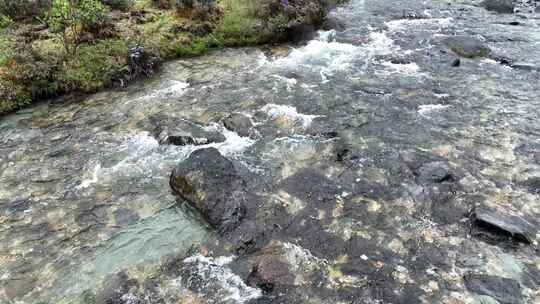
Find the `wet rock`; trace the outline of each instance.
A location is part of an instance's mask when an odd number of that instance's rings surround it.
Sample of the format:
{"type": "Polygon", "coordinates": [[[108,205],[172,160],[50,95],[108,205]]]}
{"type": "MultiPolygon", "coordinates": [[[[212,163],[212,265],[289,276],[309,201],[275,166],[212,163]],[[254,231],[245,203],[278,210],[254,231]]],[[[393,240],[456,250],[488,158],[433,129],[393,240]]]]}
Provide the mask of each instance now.
{"type": "Polygon", "coordinates": [[[506,13],[510,14],[514,12],[515,4],[515,0],[484,0],[481,5],[488,10],[497,12],[498,13],[506,13]]]}
{"type": "Polygon", "coordinates": [[[6,280],[0,280],[0,285],[3,286],[4,292],[9,299],[14,300],[20,298],[29,293],[33,290],[38,282],[37,279],[29,275],[13,277],[6,280]]]}
{"type": "Polygon", "coordinates": [[[326,1],[298,0],[271,0],[268,5],[268,16],[262,17],[271,20],[267,26],[269,31],[275,36],[275,40],[301,41],[308,40],[315,35],[316,28],[320,26],[324,20],[324,17],[331,8],[335,6],[326,1]],[[282,15],[284,17],[278,22],[274,21],[272,17],[282,15]]]}
{"type": "Polygon", "coordinates": [[[540,177],[534,177],[528,179],[522,183],[527,189],[530,192],[534,194],[540,194],[540,177]]]}
{"type": "Polygon", "coordinates": [[[245,137],[249,136],[252,130],[253,125],[249,117],[239,113],[232,113],[223,120],[223,125],[229,130],[237,133],[241,136],[245,137]]]}
{"type": "Polygon", "coordinates": [[[139,215],[133,210],[124,208],[120,208],[114,211],[115,223],[122,226],[125,225],[130,225],[136,223],[139,219],[139,215]]]}
{"type": "Polygon", "coordinates": [[[345,24],[338,19],[334,17],[330,16],[328,16],[324,21],[322,25],[322,29],[327,31],[332,30],[340,31],[344,31],[346,28],[345,24]]]}
{"type": "Polygon", "coordinates": [[[316,34],[316,28],[314,25],[310,24],[297,24],[299,25],[295,25],[288,28],[286,37],[287,41],[298,42],[302,42],[311,40],[315,38],[316,34]]]}
{"type": "Polygon", "coordinates": [[[220,133],[216,131],[210,131],[206,130],[201,126],[195,123],[179,118],[169,116],[162,114],[155,114],[157,115],[150,116],[147,121],[143,122],[140,126],[145,129],[149,129],[153,136],[157,138],[160,144],[165,144],[182,146],[187,145],[202,145],[212,143],[217,143],[225,141],[225,137],[220,133]]]}
{"type": "Polygon", "coordinates": [[[221,155],[217,149],[213,148],[208,148],[195,151],[190,157],[178,165],[171,174],[170,181],[170,185],[173,191],[201,213],[210,224],[222,232],[233,230],[245,216],[247,195],[244,189],[244,182],[237,172],[232,162],[221,155]]]}
{"type": "Polygon", "coordinates": [[[325,230],[326,228],[318,219],[314,218],[316,216],[309,214],[295,217],[292,222],[283,233],[285,235],[290,239],[295,239],[297,244],[310,251],[315,256],[321,258],[336,258],[340,255],[343,254],[345,243],[341,236],[329,232],[325,230]]]}
{"type": "Polygon", "coordinates": [[[290,266],[284,262],[280,261],[278,256],[268,255],[264,255],[259,257],[252,270],[248,278],[248,284],[259,288],[266,292],[271,292],[278,286],[289,286],[294,284],[294,276],[290,271],[290,266]]]}
{"type": "Polygon", "coordinates": [[[2,210],[5,216],[9,218],[16,219],[20,219],[24,217],[24,213],[28,211],[31,207],[31,203],[28,199],[24,199],[22,200],[17,200],[7,203],[4,204],[0,204],[0,210],[2,210]]]}
{"type": "Polygon", "coordinates": [[[124,303],[136,304],[140,303],[136,298],[135,294],[136,294],[139,287],[138,282],[134,279],[130,278],[126,272],[122,271],[108,276],[103,283],[103,288],[102,293],[97,296],[98,300],[98,303],[113,304],[126,304],[124,303]]]}
{"type": "Polygon", "coordinates": [[[303,286],[313,284],[311,278],[320,268],[322,262],[317,259],[307,250],[294,244],[275,240],[271,242],[254,257],[252,263],[252,269],[248,277],[248,284],[262,289],[266,292],[271,292],[277,289],[284,289],[294,286],[303,286]]]}
{"type": "Polygon", "coordinates": [[[523,218],[513,215],[507,214],[503,214],[494,210],[489,209],[482,207],[477,207],[472,213],[472,218],[477,226],[486,230],[496,235],[501,235],[510,237],[518,241],[530,244],[532,243],[536,234],[536,229],[534,225],[523,218]]]}
{"type": "Polygon", "coordinates": [[[457,58],[454,60],[453,61],[451,65],[453,67],[459,67],[461,64],[461,60],[458,58],[457,58]]]}
{"type": "Polygon", "coordinates": [[[179,301],[170,303],[253,303],[249,300],[261,298],[262,293],[259,289],[248,286],[242,278],[236,273],[231,268],[235,262],[235,257],[231,256],[226,256],[210,257],[199,255],[196,255],[183,259],[180,272],[179,283],[195,293],[205,298],[186,299],[189,301],[179,301]]]}
{"type": "Polygon", "coordinates": [[[418,178],[422,182],[428,182],[435,183],[450,182],[455,180],[452,170],[447,162],[441,161],[436,161],[434,162],[430,162],[422,166],[415,172],[418,178]]]}
{"type": "Polygon", "coordinates": [[[483,57],[490,53],[490,49],[485,45],[483,41],[477,38],[470,36],[454,36],[446,38],[443,42],[444,44],[451,48],[451,50],[460,56],[467,58],[483,57]]]}
{"type": "MultiPolygon", "coordinates": [[[[132,80],[142,76],[147,76],[151,75],[159,64],[161,60],[158,55],[148,49],[142,46],[138,45],[132,47],[128,49],[128,63],[130,71],[129,76],[127,80],[132,80]]],[[[122,82],[121,85],[125,85],[122,82]]]]}
{"type": "Polygon", "coordinates": [[[540,66],[537,66],[529,63],[521,62],[516,62],[511,64],[510,63],[510,67],[520,70],[532,72],[533,71],[540,71],[540,66]]]}
{"type": "Polygon", "coordinates": [[[264,243],[268,241],[268,237],[272,234],[272,229],[262,224],[255,221],[244,221],[235,231],[232,237],[232,241],[235,245],[235,253],[240,255],[251,254],[261,249],[264,243]]]}
{"type": "Polygon", "coordinates": [[[521,285],[516,281],[511,279],[500,277],[481,274],[468,273],[464,277],[465,287],[471,292],[481,296],[489,296],[496,300],[501,304],[518,304],[523,303],[521,293],[521,285]]]}

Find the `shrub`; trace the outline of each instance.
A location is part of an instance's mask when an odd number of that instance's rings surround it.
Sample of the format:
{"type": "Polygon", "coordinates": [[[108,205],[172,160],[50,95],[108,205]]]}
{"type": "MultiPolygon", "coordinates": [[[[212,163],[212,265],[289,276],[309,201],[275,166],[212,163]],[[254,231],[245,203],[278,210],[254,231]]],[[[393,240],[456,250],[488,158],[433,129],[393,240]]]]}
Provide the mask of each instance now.
{"type": "Polygon", "coordinates": [[[125,11],[129,10],[133,5],[134,4],[133,0],[102,0],[102,3],[106,5],[107,5],[113,9],[115,9],[125,11]]]}
{"type": "Polygon", "coordinates": [[[47,63],[37,59],[25,45],[10,44],[12,51],[7,53],[3,51],[0,57],[0,113],[13,110],[29,103],[32,99],[51,95],[56,92],[56,83],[53,79],[53,67],[47,63]]]}
{"type": "Polygon", "coordinates": [[[82,33],[96,31],[105,21],[105,9],[99,0],[54,0],[50,11],[46,20],[51,30],[59,35],[68,54],[74,54],[82,40],[82,33]]]}
{"type": "Polygon", "coordinates": [[[250,45],[259,43],[264,41],[265,34],[261,29],[262,27],[261,16],[265,14],[266,7],[261,0],[224,0],[223,2],[225,10],[225,13],[217,29],[216,35],[221,41],[223,45],[232,46],[250,45]]]}
{"type": "Polygon", "coordinates": [[[0,14],[0,29],[3,29],[7,27],[12,24],[13,20],[8,16],[3,14],[0,14]]]}
{"type": "Polygon", "coordinates": [[[31,17],[36,17],[40,16],[44,13],[50,8],[51,4],[51,0],[0,0],[0,13],[8,16],[15,20],[19,20],[31,17]]]}
{"type": "Polygon", "coordinates": [[[102,88],[109,86],[123,78],[129,72],[129,68],[127,60],[128,56],[128,48],[124,41],[117,40],[106,40],[93,45],[87,45],[81,46],[76,56],[70,56],[61,67],[58,73],[58,79],[61,86],[61,91],[71,91],[94,92],[102,88]]]}

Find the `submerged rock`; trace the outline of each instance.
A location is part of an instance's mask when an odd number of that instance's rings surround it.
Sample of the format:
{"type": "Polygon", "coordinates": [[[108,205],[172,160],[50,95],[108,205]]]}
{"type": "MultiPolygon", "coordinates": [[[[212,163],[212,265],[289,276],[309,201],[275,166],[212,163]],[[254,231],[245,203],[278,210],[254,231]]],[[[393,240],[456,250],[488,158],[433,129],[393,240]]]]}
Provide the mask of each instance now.
{"type": "Polygon", "coordinates": [[[536,71],[540,71],[540,66],[537,66],[529,63],[523,62],[518,62],[510,64],[510,68],[511,67],[515,69],[527,71],[532,72],[536,71]]]}
{"type": "Polygon", "coordinates": [[[485,45],[483,41],[477,38],[470,36],[452,36],[444,39],[443,43],[446,45],[454,52],[458,55],[467,58],[483,57],[490,53],[490,49],[485,45]]]}
{"type": "Polygon", "coordinates": [[[481,296],[488,296],[496,300],[501,304],[516,304],[523,303],[521,293],[521,285],[516,281],[511,279],[500,277],[481,274],[468,273],[464,277],[465,287],[471,292],[481,296]]]}
{"type": "Polygon", "coordinates": [[[222,232],[226,232],[235,228],[244,217],[246,212],[246,199],[247,194],[244,190],[244,183],[242,179],[238,174],[232,162],[221,155],[217,149],[213,148],[208,148],[195,151],[190,157],[178,165],[171,174],[170,181],[170,185],[173,191],[201,213],[210,224],[222,232]]]}
{"type": "Polygon", "coordinates": [[[249,117],[239,113],[232,113],[223,120],[223,125],[229,130],[237,133],[241,136],[246,137],[250,135],[253,125],[249,117]]]}
{"type": "Polygon", "coordinates": [[[328,16],[324,21],[322,25],[322,29],[328,31],[333,30],[340,31],[344,31],[346,28],[345,24],[343,22],[336,18],[332,16],[328,16]]]}
{"type": "Polygon", "coordinates": [[[515,4],[515,0],[484,0],[481,5],[488,10],[493,11],[500,13],[509,13],[509,14],[514,12],[515,4]]]}
{"type": "Polygon", "coordinates": [[[290,287],[306,286],[313,283],[312,277],[319,271],[323,263],[315,257],[307,250],[297,245],[291,243],[273,240],[253,257],[252,262],[252,269],[248,277],[248,283],[253,286],[260,288],[266,292],[271,292],[277,289],[286,289],[290,287]]]}
{"type": "MultiPolygon", "coordinates": [[[[127,273],[122,271],[108,276],[103,283],[103,288],[102,292],[98,296],[98,303],[117,304],[121,304],[126,303],[128,298],[135,298],[135,294],[136,294],[139,287],[138,282],[134,279],[130,278],[127,273]]],[[[140,303],[137,301],[133,301],[133,303],[140,303]]]]}
{"type": "Polygon", "coordinates": [[[417,170],[416,174],[418,175],[418,179],[423,182],[429,182],[440,183],[448,181],[454,181],[455,179],[454,175],[451,168],[446,162],[442,161],[433,161],[435,162],[430,162],[423,165],[417,170]]]}
{"type": "Polygon", "coordinates": [[[476,225],[489,231],[497,235],[506,235],[518,241],[530,244],[532,243],[536,234],[536,229],[534,225],[522,218],[514,215],[504,214],[485,208],[477,208],[472,212],[472,217],[476,225]]]}
{"type": "Polygon", "coordinates": [[[169,116],[162,114],[157,114],[149,117],[147,122],[150,126],[144,126],[145,123],[142,123],[143,127],[150,130],[154,137],[156,137],[160,144],[167,145],[176,145],[180,146],[189,145],[202,145],[212,143],[218,143],[226,140],[223,134],[216,131],[207,131],[204,127],[192,122],[179,118],[169,116]]]}

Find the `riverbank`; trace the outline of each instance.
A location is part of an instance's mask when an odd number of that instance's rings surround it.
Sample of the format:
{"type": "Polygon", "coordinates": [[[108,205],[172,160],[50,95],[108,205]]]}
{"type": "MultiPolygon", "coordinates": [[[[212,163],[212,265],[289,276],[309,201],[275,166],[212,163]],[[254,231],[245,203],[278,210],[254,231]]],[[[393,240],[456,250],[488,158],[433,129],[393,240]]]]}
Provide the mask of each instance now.
{"type": "Polygon", "coordinates": [[[193,5],[172,4],[167,1],[139,0],[127,1],[100,1],[91,13],[99,12],[97,25],[85,30],[83,25],[76,24],[62,32],[56,30],[50,16],[54,15],[50,6],[39,7],[24,5],[25,1],[20,2],[19,7],[9,7],[10,0],[0,3],[0,26],[2,33],[0,37],[0,115],[18,109],[41,99],[71,93],[93,93],[109,87],[124,86],[135,79],[148,76],[158,69],[162,62],[174,59],[201,55],[214,48],[248,46],[302,39],[321,25],[327,12],[340,1],[330,0],[299,0],[286,2],[269,0],[241,1],[237,0],[195,1],[193,5]]]}
{"type": "Polygon", "coordinates": [[[540,68],[540,14],[532,8],[509,14],[488,10],[476,0],[465,0],[449,5],[447,0],[353,0],[331,12],[329,18],[344,25],[341,30],[320,31],[314,39],[299,45],[216,49],[203,56],[168,61],[150,78],[78,98],[52,98],[0,118],[0,302],[28,304],[179,303],[221,304],[436,303],[452,304],[507,303],[540,303],[540,153],[540,68]]]}

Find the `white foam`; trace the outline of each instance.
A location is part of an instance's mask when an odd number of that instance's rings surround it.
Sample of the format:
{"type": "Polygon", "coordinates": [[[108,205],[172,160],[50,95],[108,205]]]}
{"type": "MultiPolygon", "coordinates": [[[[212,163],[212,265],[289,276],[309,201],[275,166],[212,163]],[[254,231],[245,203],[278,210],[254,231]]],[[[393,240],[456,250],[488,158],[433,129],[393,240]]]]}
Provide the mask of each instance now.
{"type": "Polygon", "coordinates": [[[312,255],[312,253],[308,250],[295,244],[287,242],[283,242],[283,247],[285,250],[284,254],[286,259],[292,267],[294,272],[297,272],[302,269],[305,270],[312,270],[321,266],[328,262],[325,260],[319,259],[312,255]]]}
{"type": "Polygon", "coordinates": [[[284,83],[285,83],[287,91],[292,91],[295,86],[296,86],[298,82],[297,79],[293,78],[289,78],[278,75],[271,75],[275,78],[284,83]]]}
{"type": "Polygon", "coordinates": [[[384,32],[372,32],[369,34],[370,42],[365,47],[369,52],[370,55],[387,55],[399,50],[401,48],[395,45],[393,40],[384,32]]]}
{"type": "Polygon", "coordinates": [[[399,74],[407,76],[411,76],[420,75],[419,72],[420,69],[418,65],[414,62],[406,64],[395,64],[391,62],[386,61],[381,64],[389,69],[384,71],[379,71],[376,73],[381,74],[399,74]]]}
{"type": "Polygon", "coordinates": [[[422,29],[431,27],[435,27],[434,31],[435,30],[439,30],[450,27],[453,23],[454,19],[449,17],[447,18],[419,19],[401,19],[385,22],[385,24],[391,32],[402,31],[413,29],[422,29]]]}
{"type": "Polygon", "coordinates": [[[141,96],[142,97],[132,99],[130,102],[151,99],[169,97],[178,97],[182,96],[186,92],[189,87],[189,83],[175,80],[170,80],[164,87],[154,90],[148,94],[141,96]]]}
{"type": "Polygon", "coordinates": [[[219,150],[222,155],[227,156],[234,156],[239,154],[244,151],[255,143],[256,141],[248,137],[242,137],[237,133],[229,130],[220,125],[216,124],[213,124],[208,127],[204,128],[208,131],[219,131],[225,136],[226,140],[220,143],[213,143],[206,145],[194,147],[194,151],[198,149],[203,148],[213,147],[219,150]]]}
{"type": "Polygon", "coordinates": [[[319,31],[318,34],[318,40],[328,42],[335,41],[336,36],[336,32],[335,30],[331,30],[329,31],[319,31]]]}
{"type": "Polygon", "coordinates": [[[331,42],[318,40],[312,40],[305,46],[301,48],[293,50],[288,57],[280,58],[273,62],[274,65],[284,66],[311,65],[309,64],[324,66],[337,70],[344,69],[348,67],[353,56],[358,49],[359,48],[351,44],[343,43],[332,41],[331,42]]]}
{"type": "Polygon", "coordinates": [[[226,140],[220,143],[213,143],[197,146],[193,145],[179,146],[160,146],[157,140],[146,132],[124,135],[126,137],[125,141],[116,148],[108,157],[114,157],[115,153],[123,156],[119,162],[108,168],[103,168],[98,159],[94,161],[95,165],[90,168],[87,174],[88,178],[84,179],[77,187],[79,189],[85,189],[96,183],[107,184],[111,184],[123,179],[127,179],[131,180],[139,178],[144,179],[161,178],[164,170],[168,170],[177,163],[187,158],[193,152],[199,149],[213,147],[217,149],[225,156],[236,156],[255,143],[255,140],[248,137],[241,137],[235,132],[230,131],[218,124],[214,124],[205,129],[220,132],[223,134],[226,140]]]}
{"type": "Polygon", "coordinates": [[[319,32],[319,38],[311,41],[307,45],[293,50],[289,55],[270,62],[262,61],[280,70],[282,69],[289,70],[308,69],[320,75],[321,82],[325,83],[329,81],[329,76],[337,74],[335,73],[352,71],[355,63],[365,62],[364,69],[371,62],[374,56],[381,55],[388,55],[400,50],[400,47],[395,45],[393,40],[384,32],[378,31],[371,32],[369,35],[369,42],[362,45],[356,45],[335,41],[335,31],[329,31],[327,32],[319,32]]]}
{"type": "Polygon", "coordinates": [[[284,118],[291,121],[295,122],[299,124],[304,128],[309,127],[314,119],[322,116],[318,115],[310,115],[298,113],[296,108],[292,106],[287,105],[267,104],[260,110],[266,113],[269,117],[273,119],[284,118]]]}
{"type": "Polygon", "coordinates": [[[101,169],[101,164],[99,163],[97,163],[94,167],[92,171],[91,177],[87,179],[84,179],[81,183],[77,188],[80,189],[84,189],[89,187],[89,186],[98,182],[99,178],[98,176],[101,169]]]}
{"type": "Polygon", "coordinates": [[[418,113],[422,116],[426,117],[430,117],[430,114],[434,112],[437,112],[442,111],[450,107],[450,105],[434,104],[430,104],[426,105],[420,105],[418,111],[418,113]]]}
{"type": "Polygon", "coordinates": [[[451,96],[448,94],[442,93],[444,94],[434,94],[435,97],[439,99],[443,99],[448,98],[451,96]]]}
{"type": "Polygon", "coordinates": [[[187,264],[195,264],[197,273],[205,282],[202,293],[210,292],[219,296],[219,299],[208,299],[209,302],[220,303],[233,303],[242,304],[258,298],[262,296],[261,290],[246,285],[240,277],[232,272],[232,271],[227,265],[234,261],[235,256],[225,257],[219,257],[213,258],[200,255],[196,255],[191,257],[186,258],[183,262],[187,264]]]}

